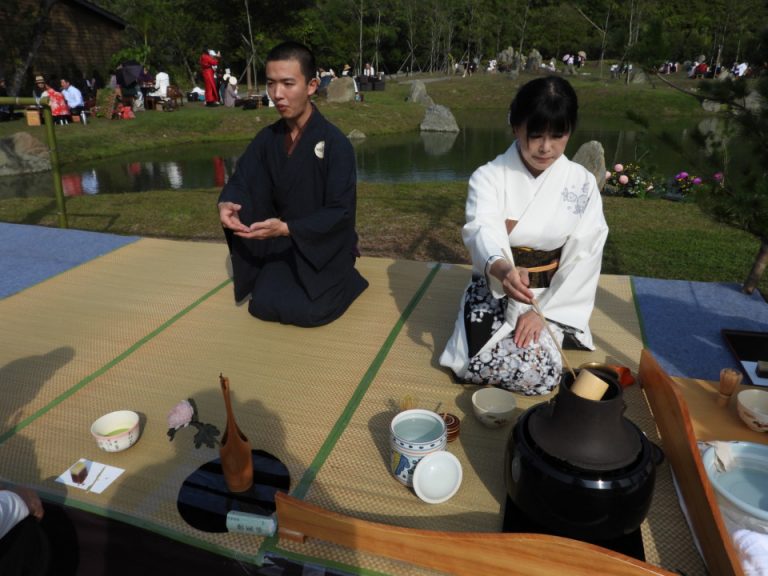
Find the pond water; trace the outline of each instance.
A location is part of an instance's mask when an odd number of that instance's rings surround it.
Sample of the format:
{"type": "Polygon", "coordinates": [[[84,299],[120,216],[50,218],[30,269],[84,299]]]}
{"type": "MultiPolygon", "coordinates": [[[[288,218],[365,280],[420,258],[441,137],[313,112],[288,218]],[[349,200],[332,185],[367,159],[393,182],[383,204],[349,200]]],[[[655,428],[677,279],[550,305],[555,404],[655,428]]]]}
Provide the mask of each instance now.
{"type": "MultiPolygon", "coordinates": [[[[397,182],[466,180],[477,167],[491,160],[508,148],[513,140],[512,130],[506,125],[506,111],[485,111],[456,117],[462,131],[457,134],[427,133],[412,133],[371,137],[355,143],[359,181],[370,182],[397,182]]],[[[237,160],[248,142],[180,146],[148,150],[73,167],[62,166],[62,182],[66,196],[89,194],[126,193],[162,189],[197,189],[223,186],[234,171],[237,160]]],[[[665,138],[658,137],[659,130],[646,131],[628,120],[613,120],[609,122],[599,118],[586,116],[580,119],[580,124],[569,143],[566,153],[571,157],[581,144],[592,139],[603,143],[607,165],[637,161],[657,173],[671,176],[684,169],[692,169],[683,162],[680,148],[697,157],[700,153],[688,133],[696,126],[684,123],[664,125],[665,138]]],[[[53,195],[52,174],[47,173],[0,178],[0,198],[53,195]]]]}

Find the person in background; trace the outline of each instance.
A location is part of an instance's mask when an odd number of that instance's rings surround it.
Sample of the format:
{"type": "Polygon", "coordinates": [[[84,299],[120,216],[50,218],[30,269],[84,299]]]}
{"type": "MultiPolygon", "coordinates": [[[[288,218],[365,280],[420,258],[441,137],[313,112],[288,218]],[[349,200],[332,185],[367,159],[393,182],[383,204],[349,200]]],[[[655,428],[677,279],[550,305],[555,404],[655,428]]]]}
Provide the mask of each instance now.
{"type": "Polygon", "coordinates": [[[63,78],[60,80],[61,92],[64,96],[70,111],[70,116],[80,116],[84,119],[83,111],[84,113],[85,104],[80,90],[76,87],[67,78],[63,78]]]}
{"type": "MultiPolygon", "coordinates": [[[[0,106],[0,122],[3,122],[11,120],[13,114],[13,110],[12,106],[5,104],[0,106]]],[[[8,95],[5,80],[3,77],[0,77],[0,97],[7,97],[8,95]]]]}
{"type": "Polygon", "coordinates": [[[229,107],[234,107],[236,103],[238,97],[237,84],[237,77],[230,75],[228,78],[226,87],[224,91],[224,106],[229,107]]]}
{"type": "Polygon", "coordinates": [[[366,62],[364,67],[363,74],[366,77],[374,77],[375,75],[375,70],[372,66],[370,62],[366,62]]]}
{"type": "Polygon", "coordinates": [[[148,96],[156,98],[167,98],[167,91],[170,84],[170,79],[168,74],[164,70],[160,69],[157,74],[154,78],[154,91],[149,93],[148,92],[148,96]]]}
{"type": "Polygon", "coordinates": [[[144,101],[146,102],[147,95],[151,92],[155,90],[155,76],[149,71],[149,67],[145,65],[142,68],[142,72],[139,74],[138,81],[141,93],[144,101]]]}
{"type": "Polygon", "coordinates": [[[202,53],[199,61],[205,86],[205,96],[206,106],[211,107],[219,106],[219,97],[216,82],[216,71],[219,62],[220,54],[213,50],[207,50],[202,53]]]}
{"type": "Polygon", "coordinates": [[[55,124],[69,124],[70,110],[65,98],[63,94],[55,89],[46,81],[44,82],[45,90],[43,96],[47,96],[53,119],[55,124]]]}
{"type": "Polygon", "coordinates": [[[32,94],[38,106],[40,106],[40,101],[41,97],[45,94],[46,90],[46,82],[44,76],[40,75],[36,75],[32,94]]]}
{"type": "Polygon", "coordinates": [[[603,248],[608,232],[596,179],[586,168],[569,160],[563,153],[577,123],[578,99],[571,85],[561,76],[546,76],[530,81],[521,87],[510,105],[508,118],[516,140],[505,153],[476,170],[470,178],[463,239],[471,255],[473,276],[464,292],[452,335],[439,361],[465,383],[492,385],[530,396],[551,393],[559,382],[563,363],[557,345],[594,350],[589,324],[600,274],[603,248]],[[547,325],[532,306],[535,297],[547,325]]]}
{"type": "Polygon", "coordinates": [[[28,488],[5,486],[0,489],[0,573],[4,576],[43,576],[48,574],[50,557],[50,548],[48,539],[40,524],[44,516],[44,508],[38,495],[28,488]]]}
{"type": "Polygon", "coordinates": [[[308,327],[326,324],[340,317],[350,305],[367,287],[368,283],[354,267],[358,253],[355,227],[356,207],[356,163],[352,145],[343,133],[324,118],[311,101],[318,87],[314,54],[305,46],[295,42],[286,42],[273,48],[266,57],[267,91],[281,118],[259,132],[239,160],[234,173],[221,192],[217,207],[231,255],[236,303],[250,298],[248,309],[252,315],[262,320],[308,327]]]}

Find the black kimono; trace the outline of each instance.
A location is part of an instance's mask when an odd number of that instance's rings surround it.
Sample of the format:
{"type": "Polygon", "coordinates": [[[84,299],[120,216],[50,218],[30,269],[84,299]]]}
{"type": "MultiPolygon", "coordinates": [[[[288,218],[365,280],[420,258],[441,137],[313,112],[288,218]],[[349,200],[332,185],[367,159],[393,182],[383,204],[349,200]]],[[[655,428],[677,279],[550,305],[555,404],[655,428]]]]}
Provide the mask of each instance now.
{"type": "Polygon", "coordinates": [[[287,127],[282,119],[259,132],[238,161],[236,171],[222,190],[219,201],[241,204],[239,218],[245,225],[275,217],[286,221],[291,235],[264,240],[244,239],[225,229],[233,264],[235,301],[241,301],[250,294],[249,312],[260,319],[304,326],[317,326],[336,320],[369,284],[354,268],[357,252],[357,235],[355,229],[356,191],[356,168],[353,148],[345,136],[314,109],[291,155],[287,153],[285,144],[287,127]]]}

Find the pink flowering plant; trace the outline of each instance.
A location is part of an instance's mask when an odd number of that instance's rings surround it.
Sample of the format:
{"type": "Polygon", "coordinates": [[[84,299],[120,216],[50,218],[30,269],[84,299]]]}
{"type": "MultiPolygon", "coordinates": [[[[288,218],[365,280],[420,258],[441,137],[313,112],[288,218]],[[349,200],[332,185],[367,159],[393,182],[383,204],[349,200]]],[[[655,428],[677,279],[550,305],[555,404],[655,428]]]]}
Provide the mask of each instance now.
{"type": "Polygon", "coordinates": [[[190,398],[182,401],[175,405],[168,414],[168,430],[167,434],[171,442],[178,431],[191,425],[198,430],[193,439],[196,448],[200,448],[204,444],[213,449],[218,442],[217,436],[221,433],[217,427],[211,424],[203,423],[199,421],[197,408],[194,400],[190,398]]]}
{"type": "Polygon", "coordinates": [[[613,170],[606,171],[606,181],[605,192],[609,195],[631,197],[644,198],[652,194],[655,187],[652,178],[643,171],[637,163],[630,163],[624,164],[618,163],[614,165],[613,170]]]}

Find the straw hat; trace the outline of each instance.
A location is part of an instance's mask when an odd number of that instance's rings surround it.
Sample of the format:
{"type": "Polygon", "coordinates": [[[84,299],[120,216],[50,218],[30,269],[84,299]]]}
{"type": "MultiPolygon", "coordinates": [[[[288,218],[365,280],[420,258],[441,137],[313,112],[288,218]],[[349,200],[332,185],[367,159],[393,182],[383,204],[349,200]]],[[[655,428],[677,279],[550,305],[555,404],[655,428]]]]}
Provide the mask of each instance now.
{"type": "Polygon", "coordinates": [[[351,69],[351,68],[349,64],[345,64],[343,68],[343,71],[347,71],[351,69]]]}
{"type": "Polygon", "coordinates": [[[37,75],[35,78],[35,83],[45,83],[45,80],[43,76],[41,75],[37,75]]]}

